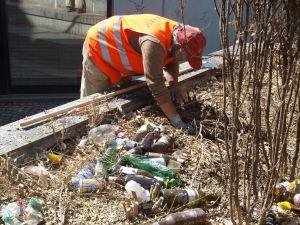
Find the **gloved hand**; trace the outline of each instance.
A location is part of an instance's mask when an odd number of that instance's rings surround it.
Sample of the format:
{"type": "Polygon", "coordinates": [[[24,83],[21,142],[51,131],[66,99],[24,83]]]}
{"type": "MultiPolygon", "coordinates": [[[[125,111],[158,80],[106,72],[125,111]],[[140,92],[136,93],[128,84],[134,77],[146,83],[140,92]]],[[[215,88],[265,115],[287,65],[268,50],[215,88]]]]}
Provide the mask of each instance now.
{"type": "Polygon", "coordinates": [[[176,127],[174,128],[182,129],[186,130],[188,133],[189,134],[196,134],[196,132],[195,128],[191,125],[187,123],[183,122],[179,114],[178,114],[174,116],[169,119],[170,122],[172,126],[176,127]]]}
{"type": "Polygon", "coordinates": [[[186,103],[187,97],[187,93],[186,89],[181,87],[181,86],[177,84],[173,84],[171,85],[170,86],[170,90],[171,98],[174,103],[178,105],[182,105],[185,101],[186,103]]]}

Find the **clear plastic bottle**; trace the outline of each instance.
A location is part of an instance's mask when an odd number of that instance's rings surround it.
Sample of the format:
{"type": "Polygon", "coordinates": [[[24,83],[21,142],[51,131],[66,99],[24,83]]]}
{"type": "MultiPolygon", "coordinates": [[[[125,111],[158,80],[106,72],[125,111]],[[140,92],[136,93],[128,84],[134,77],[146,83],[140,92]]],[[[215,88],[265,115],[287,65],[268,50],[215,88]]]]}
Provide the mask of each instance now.
{"type": "Polygon", "coordinates": [[[100,144],[105,140],[107,140],[115,136],[114,132],[118,129],[118,126],[109,124],[104,124],[90,130],[88,134],[89,139],[90,139],[96,144],[100,144]]]}
{"type": "Polygon", "coordinates": [[[21,221],[20,220],[23,214],[23,211],[22,202],[18,201],[19,202],[13,202],[8,204],[1,209],[2,220],[4,221],[5,225],[20,225],[21,223],[21,221]]]}
{"type": "Polygon", "coordinates": [[[205,224],[206,220],[206,215],[204,211],[200,208],[195,208],[193,209],[188,209],[180,212],[172,213],[166,216],[165,218],[158,222],[153,223],[152,225],[194,225],[205,224]]]}

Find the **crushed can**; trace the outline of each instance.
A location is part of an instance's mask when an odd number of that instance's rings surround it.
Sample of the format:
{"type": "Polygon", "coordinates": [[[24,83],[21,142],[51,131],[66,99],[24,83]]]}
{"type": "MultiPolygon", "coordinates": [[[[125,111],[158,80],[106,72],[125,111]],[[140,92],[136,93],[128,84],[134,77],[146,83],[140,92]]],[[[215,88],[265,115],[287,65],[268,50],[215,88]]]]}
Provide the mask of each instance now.
{"type": "Polygon", "coordinates": [[[103,180],[92,178],[88,179],[80,179],[78,187],[79,192],[84,193],[91,193],[96,191],[100,191],[104,190],[105,186],[105,182],[103,180]]]}

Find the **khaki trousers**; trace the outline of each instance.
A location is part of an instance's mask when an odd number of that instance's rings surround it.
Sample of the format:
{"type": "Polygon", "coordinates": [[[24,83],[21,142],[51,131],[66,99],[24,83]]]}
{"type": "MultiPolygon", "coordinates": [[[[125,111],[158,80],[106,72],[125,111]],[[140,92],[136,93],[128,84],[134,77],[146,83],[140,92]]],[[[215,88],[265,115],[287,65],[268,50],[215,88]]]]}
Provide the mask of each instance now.
{"type": "Polygon", "coordinates": [[[83,45],[82,56],[83,54],[83,58],[82,67],[83,65],[81,82],[80,95],[81,98],[95,93],[102,93],[110,89],[111,85],[112,87],[109,77],[98,68],[93,61],[89,55],[87,47],[86,40],[83,45]]]}

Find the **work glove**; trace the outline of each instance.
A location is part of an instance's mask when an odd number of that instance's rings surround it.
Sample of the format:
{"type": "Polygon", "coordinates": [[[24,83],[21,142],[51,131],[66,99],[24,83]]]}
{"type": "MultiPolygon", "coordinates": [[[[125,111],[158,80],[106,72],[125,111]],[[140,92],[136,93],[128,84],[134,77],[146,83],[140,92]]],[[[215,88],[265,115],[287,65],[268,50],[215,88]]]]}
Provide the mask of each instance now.
{"type": "Polygon", "coordinates": [[[187,131],[189,133],[187,134],[192,134],[192,135],[196,134],[196,132],[195,128],[191,125],[187,123],[183,122],[179,114],[178,114],[174,116],[169,119],[170,122],[172,126],[179,129],[183,129],[187,131]]]}
{"type": "Polygon", "coordinates": [[[186,89],[181,87],[181,86],[177,84],[174,84],[170,85],[170,92],[172,101],[177,105],[181,106],[186,102],[188,97],[186,89]]]}

